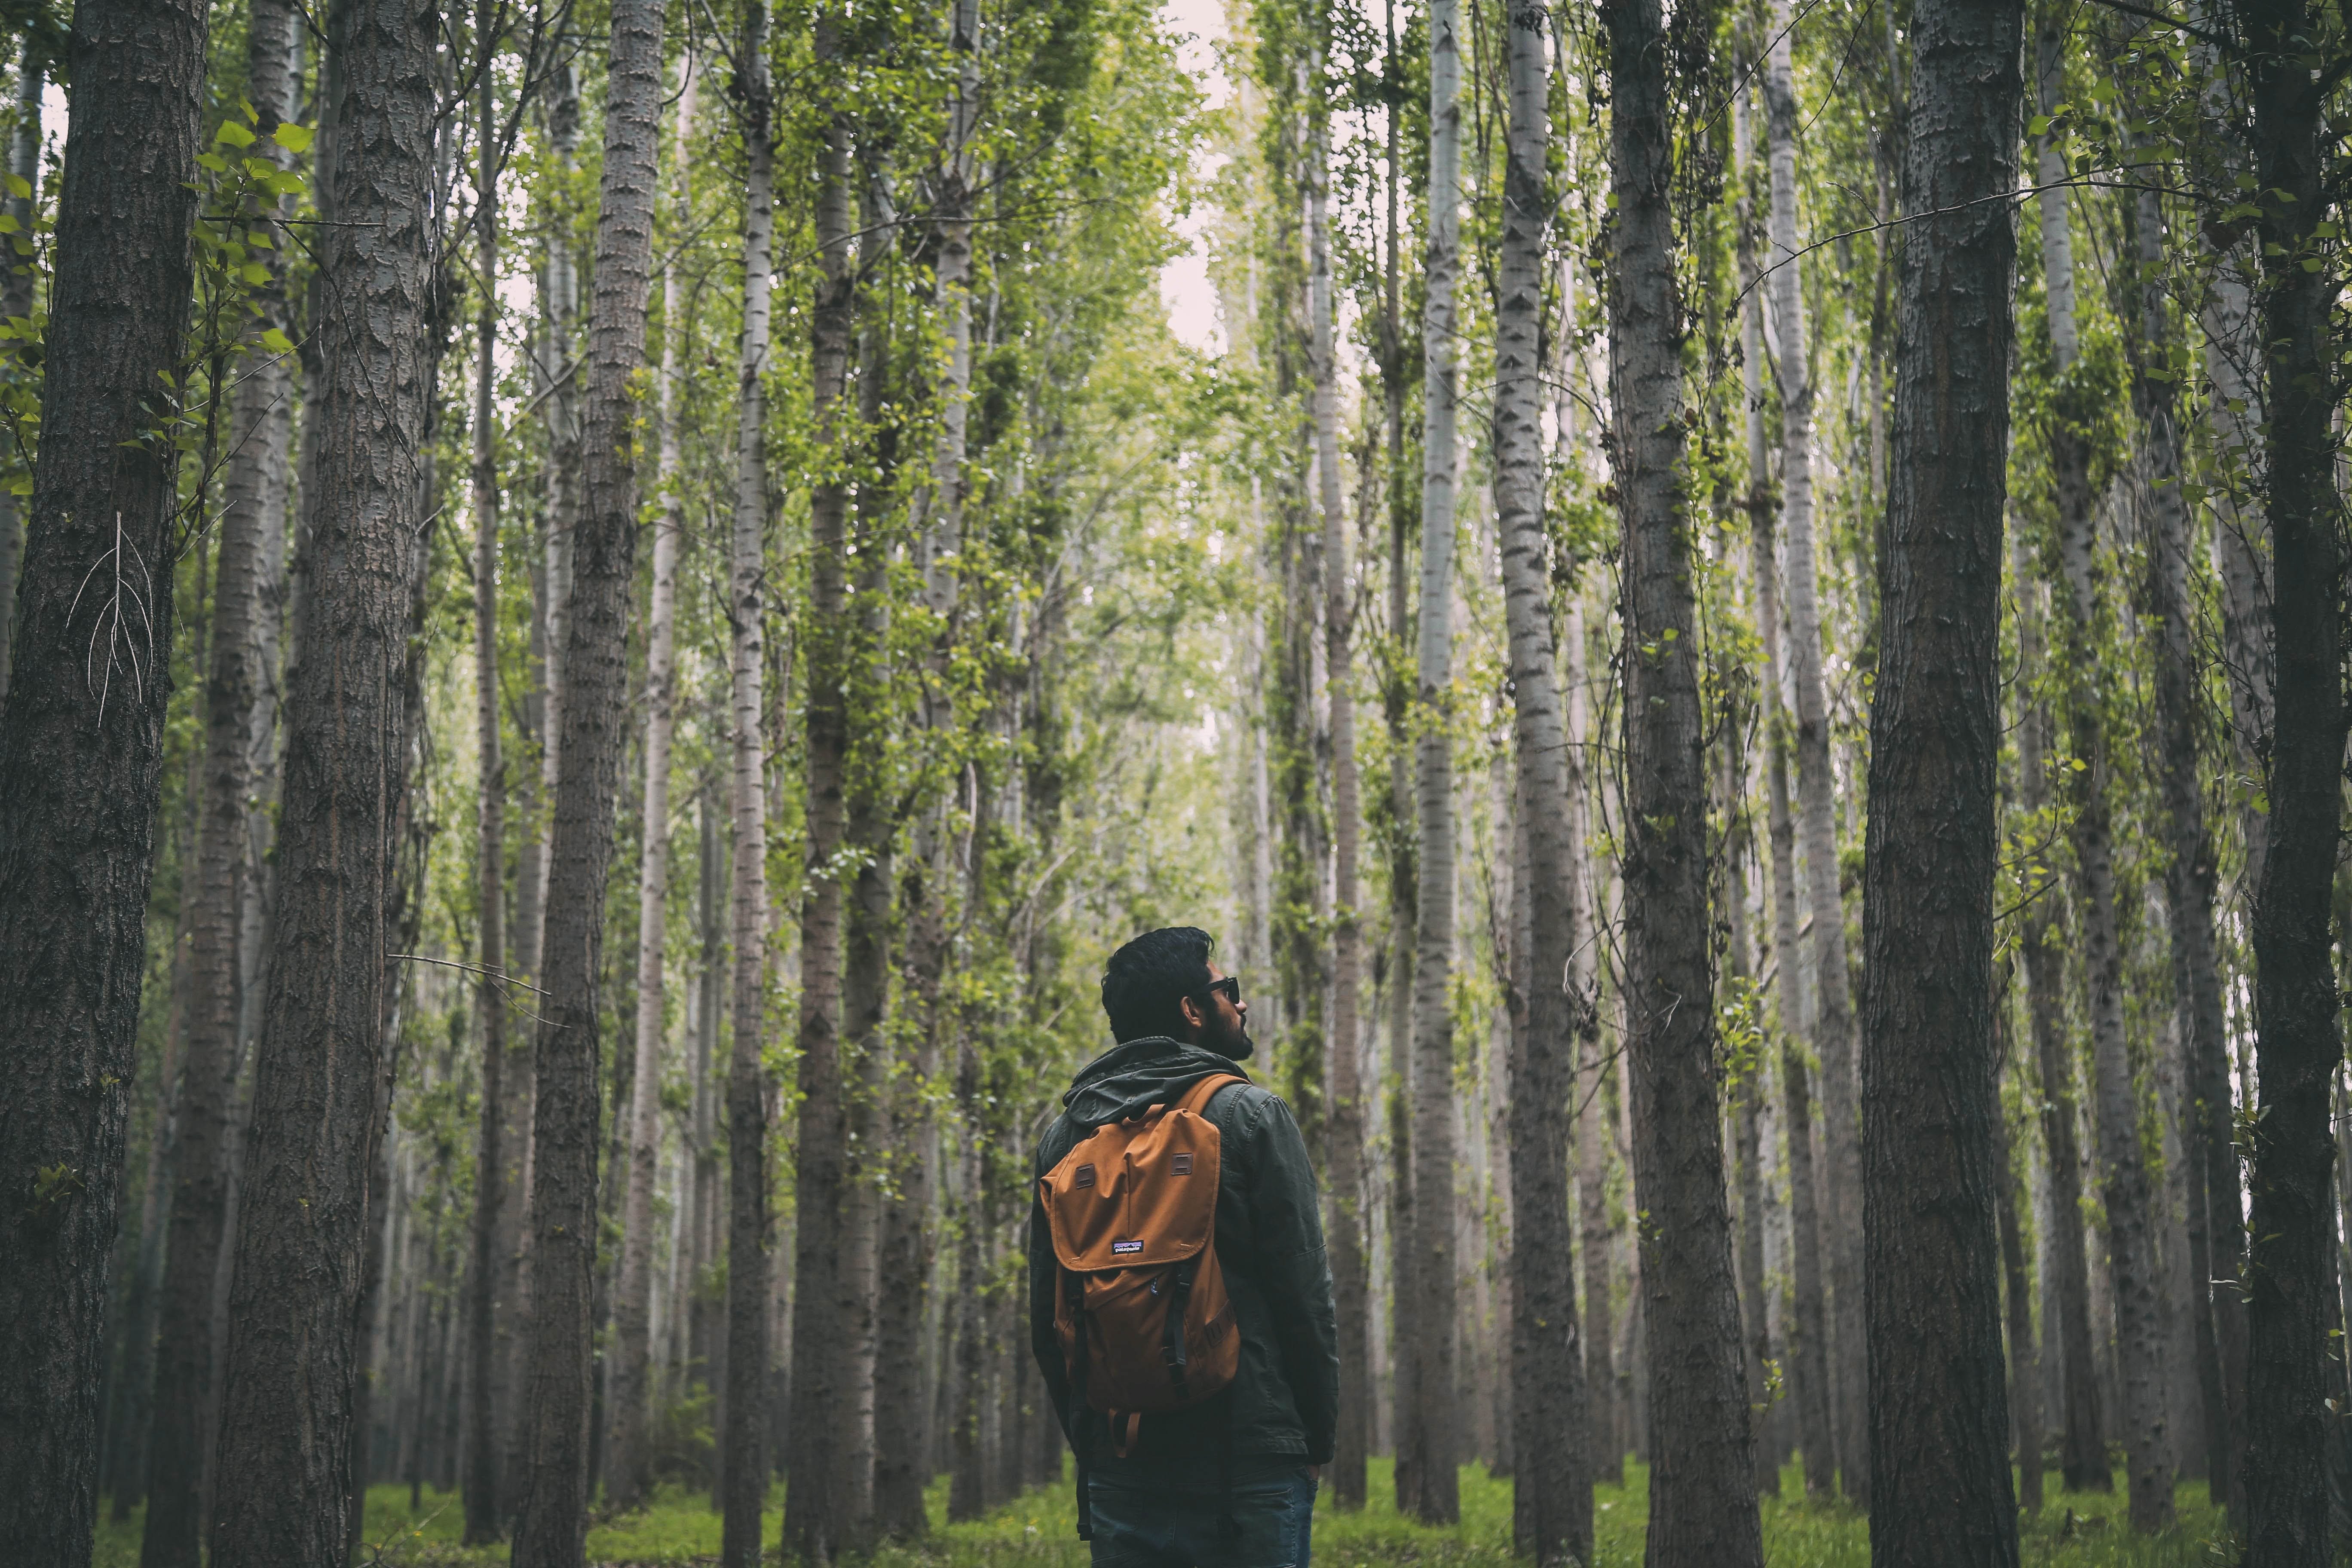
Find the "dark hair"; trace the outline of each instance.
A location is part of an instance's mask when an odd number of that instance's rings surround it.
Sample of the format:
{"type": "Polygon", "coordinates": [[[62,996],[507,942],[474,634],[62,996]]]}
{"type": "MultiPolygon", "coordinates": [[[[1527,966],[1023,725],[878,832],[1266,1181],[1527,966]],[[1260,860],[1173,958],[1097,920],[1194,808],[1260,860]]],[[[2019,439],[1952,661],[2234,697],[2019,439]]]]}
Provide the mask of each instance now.
{"type": "Polygon", "coordinates": [[[1108,961],[1101,986],[1102,1002],[1116,1040],[1119,1043],[1157,1035],[1175,1036],[1186,1027],[1179,1005],[1183,997],[1199,997],[1210,984],[1208,959],[1214,940],[1197,927],[1161,928],[1141,934],[1117,950],[1108,961]]]}

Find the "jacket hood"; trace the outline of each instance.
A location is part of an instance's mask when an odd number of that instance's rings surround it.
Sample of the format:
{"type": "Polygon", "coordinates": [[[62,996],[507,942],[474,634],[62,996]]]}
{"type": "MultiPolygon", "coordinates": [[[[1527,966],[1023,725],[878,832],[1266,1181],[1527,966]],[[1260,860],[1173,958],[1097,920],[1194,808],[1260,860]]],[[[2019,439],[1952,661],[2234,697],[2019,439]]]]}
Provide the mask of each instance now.
{"type": "Polygon", "coordinates": [[[1072,1122],[1092,1128],[1144,1114],[1152,1105],[1171,1102],[1193,1083],[1216,1073],[1247,1077],[1240,1063],[1215,1052],[1163,1037],[1144,1037],[1118,1045],[1082,1068],[1060,1102],[1072,1122]]]}

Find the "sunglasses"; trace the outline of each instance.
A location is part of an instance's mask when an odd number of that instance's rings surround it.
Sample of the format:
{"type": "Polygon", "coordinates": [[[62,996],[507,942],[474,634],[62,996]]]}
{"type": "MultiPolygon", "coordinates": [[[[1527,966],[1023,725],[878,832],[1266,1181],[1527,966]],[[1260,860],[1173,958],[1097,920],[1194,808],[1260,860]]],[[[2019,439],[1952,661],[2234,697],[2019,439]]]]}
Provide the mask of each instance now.
{"type": "Polygon", "coordinates": [[[1240,983],[1237,975],[1228,974],[1213,982],[1206,987],[1204,994],[1223,994],[1229,1002],[1237,1006],[1241,1005],[1242,997],[1240,983]]]}

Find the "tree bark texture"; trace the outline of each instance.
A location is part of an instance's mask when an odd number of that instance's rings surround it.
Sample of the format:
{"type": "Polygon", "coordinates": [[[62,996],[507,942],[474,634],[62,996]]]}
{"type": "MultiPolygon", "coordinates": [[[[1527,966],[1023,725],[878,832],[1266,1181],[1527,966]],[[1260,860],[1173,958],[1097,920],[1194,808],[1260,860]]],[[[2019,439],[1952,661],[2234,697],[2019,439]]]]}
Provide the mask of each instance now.
{"type": "Polygon", "coordinates": [[[1635,1130],[1633,1157],[1652,1435],[1648,1562],[1654,1568],[1760,1566],[1762,1558],[1725,1170],[1709,931],[1707,797],[1692,567],[1692,526],[1683,485],[1682,308],[1673,266],[1673,161],[1664,38],[1656,0],[1610,0],[1603,7],[1612,76],[1612,184],[1618,216],[1612,232],[1608,292],[1614,463],[1622,531],[1625,690],[1624,1003],[1635,1130]]]}
{"type": "Polygon", "coordinates": [[[367,1349],[356,1317],[362,1296],[383,1079],[385,955],[395,937],[399,808],[408,760],[409,658],[425,476],[422,454],[435,363],[431,312],[435,19],[414,9],[355,0],[330,41],[342,90],[322,111],[332,120],[330,207],[337,222],[320,236],[320,368],[308,405],[319,434],[314,483],[306,494],[296,646],[287,687],[285,761],[269,964],[239,1201],[212,1557],[219,1566],[338,1563],[346,1548],[354,1390],[367,1349]]]}
{"type": "Polygon", "coordinates": [[[173,626],[176,462],[170,441],[147,438],[168,416],[156,395],[164,372],[179,373],[189,313],[194,171],[206,46],[205,10],[168,0],[84,0],[73,16],[71,99],[42,392],[43,439],[34,475],[26,555],[13,597],[13,679],[0,711],[0,1004],[17,1042],[0,1137],[0,1537],[30,1565],[88,1563],[96,1510],[99,1401],[109,1253],[115,1237],[127,1100],[132,1079],[173,626]]]}
{"type": "Polygon", "coordinates": [[[535,1049],[530,1339],[523,1417],[530,1425],[530,1458],[512,1558],[518,1568],[571,1568],[583,1560],[588,1492],[592,1300],[597,1227],[598,1039],[604,900],[614,834],[614,808],[627,698],[625,649],[638,528],[637,386],[645,367],[662,80],[663,14],[652,0],[619,0],[613,11],[582,451],[583,503],[572,543],[559,746],[562,759],[553,803],[541,982],[547,993],[535,1049]]]}
{"type": "Polygon", "coordinates": [[[2040,1394],[2042,1369],[2034,1331],[2022,1217],[2025,1205],[2021,1171],[2012,1152],[2009,1118],[2004,1108],[1997,1112],[2000,1140],[1997,1194],[1997,1215],[2003,1276],[2004,1303],[2010,1370],[2008,1384],[2018,1472],[2020,1505],[2028,1515],[2038,1514],[2043,1506],[2044,1486],[2040,1394]]]}
{"type": "MultiPolygon", "coordinates": [[[[2067,774],[2094,1063],[2095,1120],[2115,1300],[2115,1323],[2132,1528],[2144,1534],[2168,1528],[2172,1519],[2172,1463],[2154,1231],[2154,1199],[2143,1150],[2137,1090],[2125,1031],[2122,952],[2118,933],[2110,796],[2112,773],[2105,713],[2107,700],[2097,654],[2104,615],[2103,575],[2091,510],[2061,501],[2058,541],[2068,614],[2063,617],[2061,661],[2072,755],[2067,774]]],[[[2062,431],[2061,441],[2081,438],[2062,431]]]]}
{"type": "Polygon", "coordinates": [[[1811,447],[1814,404],[1796,210],[1798,107],[1791,58],[1794,21],[1788,0],[1778,0],[1773,12],[1775,37],[1765,78],[1769,153],[1771,300],[1779,343],[1778,370],[1782,416],[1782,528],[1800,826],[1812,923],[1812,1039],[1821,1074],[1823,1224],[1832,1337],[1826,1349],[1839,1467],[1846,1497],[1866,1511],[1871,1495],[1866,1426],[1869,1400],[1861,1291],[1853,1286],[1863,1278],[1859,1121],[1832,762],[1815,551],[1811,447]]]}
{"type": "MultiPolygon", "coordinates": [[[[772,1270],[767,1143],[772,1092],[763,1063],[767,963],[767,832],[764,731],[766,464],[764,379],[770,344],[772,250],[772,103],[767,61],[768,12],[758,3],[746,9],[737,84],[747,163],[743,330],[739,350],[736,490],[730,552],[731,809],[734,829],[730,922],[736,952],[730,995],[732,1034],[726,1091],[729,1201],[724,1419],[721,1457],[722,1563],[729,1568],[755,1568],[761,1558],[761,1510],[771,1468],[762,1406],[770,1357],[768,1289],[772,1270]]],[[[814,1227],[803,1187],[800,1228],[814,1227]]]]}
{"type": "Polygon", "coordinates": [[[2268,849],[2253,911],[2259,1095],[2252,1166],[2249,1340],[2246,1563],[2255,1568],[2325,1563],[2331,1549],[2325,1447],[2334,1419],[2327,1411],[2333,1226],[2329,1089],[2342,1054],[2329,899],[2340,844],[2346,716],[2342,686],[2341,513],[2330,433],[2329,322],[2336,279],[2303,267],[2326,213],[2320,96],[2303,51],[2315,19],[2301,0],[2243,0],[2234,16],[2248,51],[2263,263],[2261,337],[2269,420],[2266,464],[2273,566],[2271,626],[2275,668],[2268,787],[2268,849]]]}
{"type": "Polygon", "coordinates": [[[1571,982],[1575,988],[1579,1041],[1577,1160],[1579,1240],[1581,1247],[1583,1376],[1587,1405],[1586,1468],[1591,1482],[1623,1485],[1623,1448],[1617,1427],[1612,1253],[1615,1240],[1608,1191],[1611,1140],[1607,1126],[1610,1065],[1603,1051],[1597,1003],[1600,938],[1591,887],[1589,787],[1584,760],[1591,744],[1586,692],[1588,675],[1582,595],[1570,596],[1564,631],[1570,774],[1570,851],[1575,858],[1570,878],[1577,929],[1591,933],[1573,949],[1571,982]]]}
{"type": "MultiPolygon", "coordinates": [[[[2048,1192],[2045,1258],[2055,1321],[2044,1321],[2044,1342],[2054,1350],[2059,1361],[2062,1484],[2066,1490],[2111,1490],[2093,1360],[2088,1276],[2082,1205],[2074,1052],[2063,1015],[2063,954],[2053,942],[2060,889],[2046,879],[2032,894],[2021,914],[2019,946],[2024,963],[2048,1192]]],[[[2018,725],[2020,795],[2029,837],[2040,837],[2048,808],[2046,713],[2030,696],[2018,725]]],[[[2044,643],[2040,593],[2029,551],[2021,538],[2012,543],[2012,571],[2019,598],[2018,636],[2021,668],[2042,668],[2044,643]]]]}
{"type": "MultiPolygon", "coordinates": [[[[1400,1513],[1414,1506],[1423,1429],[1415,1415],[1418,1305],[1414,1235],[1412,1124],[1412,956],[1416,944],[1417,868],[1412,749],[1406,742],[1412,689],[1402,674],[1410,660],[1411,636],[1407,556],[1419,489],[1409,483],[1404,429],[1408,366],[1402,312],[1401,105],[1391,100],[1385,119],[1385,235],[1381,345],[1383,441],[1389,505],[1387,599],[1391,669],[1382,695],[1391,753],[1389,792],[1392,826],[1390,846],[1389,1059],[1386,1114],[1391,1169],[1389,1173],[1391,1428],[1394,1458],[1391,1489],[1400,1513]]],[[[1388,12],[1387,58],[1400,61],[1392,6],[1388,12]]]]}
{"type": "MultiPolygon", "coordinates": [[[[1592,1506],[1584,1450],[1583,1379],[1577,1340],[1573,1233],[1568,1193],[1570,1103],[1576,1083],[1577,1029],[1567,970],[1577,942],[1570,876],[1568,758],[1553,631],[1542,425],[1546,234],[1555,205],[1545,170],[1549,141],[1548,12],[1526,6],[1509,16],[1508,67],[1509,121],[1496,305],[1495,494],[1515,718],[1515,751],[1526,859],[1527,964],[1514,978],[1523,998],[1526,1027],[1507,1087],[1511,1203],[1509,1387],[1516,1548],[1544,1565],[1591,1558],[1592,1506]]],[[[1335,672],[1345,670],[1344,648],[1332,660],[1335,672]]]]}
{"type": "Polygon", "coordinates": [[[1829,1321],[1822,1284],[1822,1228],[1809,1063],[1801,1043],[1805,1028],[1794,868],[1796,833],[1788,768],[1791,728],[1780,695],[1780,619],[1770,500],[1764,493],[1760,417],[1751,428],[1751,563],[1758,590],[1759,627],[1763,656],[1769,834],[1771,860],[1777,1019],[1790,1191],[1792,1321],[1788,1334],[1790,1368],[1808,1498],[1823,1500],[1833,1495],[1836,1454],[1828,1348],[1829,1321]]]}
{"type": "MultiPolygon", "coordinates": [[[[914,1026],[900,1037],[905,1080],[886,1109],[894,1167],[882,1214],[877,1263],[874,1504],[876,1532],[886,1539],[918,1540],[929,1532],[924,1489],[933,1471],[939,1432],[922,1345],[933,1300],[935,1253],[933,1181],[938,1134],[932,1098],[955,1010],[942,992],[951,956],[948,918],[951,867],[946,793],[935,784],[920,810],[898,894],[907,925],[904,1001],[914,1026]]],[[[950,668],[957,636],[971,381],[972,226],[980,92],[978,0],[947,0],[947,39],[957,67],[947,90],[944,153],[933,173],[938,194],[933,296],[948,354],[937,392],[939,418],[919,544],[924,608],[931,619],[921,713],[925,729],[937,734],[952,725],[950,668]]]]}
{"type": "MultiPolygon", "coordinates": [[[[496,364],[498,303],[494,288],[482,289],[476,328],[471,495],[475,538],[473,567],[477,744],[479,772],[476,856],[478,959],[482,972],[476,993],[482,1053],[474,1211],[467,1284],[467,1427],[464,1482],[464,1542],[471,1546],[494,1542],[501,1533],[496,1413],[498,1243],[504,1230],[507,1021],[505,901],[505,803],[508,784],[503,751],[499,646],[500,498],[497,469],[496,364]]],[[[474,212],[479,276],[489,280],[498,277],[499,209],[495,190],[496,83],[489,69],[484,3],[476,19],[480,68],[478,115],[482,131],[474,212]]]]}
{"type": "MultiPolygon", "coordinates": [[[[262,683],[260,624],[272,608],[262,596],[265,535],[285,528],[283,502],[290,379],[258,338],[276,321],[266,315],[251,321],[238,374],[216,543],[204,691],[202,770],[189,909],[182,1079],[174,1100],[170,1218],[164,1247],[145,1515],[141,1551],[142,1568],[196,1568],[200,1555],[202,1502],[213,1439],[215,1300],[229,1206],[229,1163],[243,1002],[243,920],[247,890],[253,712],[262,683]]],[[[283,119],[293,110],[293,15],[284,5],[263,0],[248,8],[248,100],[283,119]]],[[[275,249],[259,252],[276,282],[275,249]]]]}
{"type": "MultiPolygon", "coordinates": [[[[614,1300],[614,1349],[608,1405],[611,1426],[605,1480],[607,1506],[632,1509],[646,1498],[652,1483],[646,1445],[651,1400],[654,1205],[660,1142],[661,1048],[665,1025],[667,933],[669,874],[669,771],[675,720],[677,582],[685,515],[676,486],[678,463],[677,341],[682,332],[683,291],[675,261],[665,269],[657,491],[661,511],[655,526],[651,586],[646,616],[646,702],[635,1060],[628,1115],[628,1163],[623,1215],[623,1247],[614,1300]]],[[[683,206],[690,174],[698,77],[690,55],[681,62],[673,176],[677,196],[683,206]]]]}
{"type": "MultiPolygon", "coordinates": [[[[848,721],[845,695],[847,488],[836,472],[812,488],[805,781],[806,876],[802,910],[798,1139],[795,1152],[794,1272],[789,1475],[784,1542],[788,1557],[825,1563],[845,1544],[842,1499],[831,1484],[851,1395],[842,1363],[843,1210],[847,1195],[842,1003],[843,890],[835,863],[845,837],[848,721]]],[[[830,112],[817,163],[814,205],[822,273],[812,313],[812,405],[818,440],[830,450],[845,444],[854,425],[845,399],[856,281],[851,256],[849,128],[843,114],[830,112]]],[[[846,55],[839,16],[822,11],[814,24],[816,58],[824,68],[839,68],[846,55]]]]}
{"type": "Polygon", "coordinates": [[[1360,988],[1363,963],[1359,872],[1361,817],[1355,728],[1356,689],[1351,657],[1354,595],[1342,499],[1336,311],[1329,224],[1329,129],[1327,113],[1314,119],[1307,208],[1308,272],[1318,498],[1322,515],[1323,604],[1332,795],[1333,894],[1328,1070],[1329,1217],[1328,1226],[1341,1382],[1332,1478],[1335,1500],[1342,1509],[1364,1505],[1370,1405],[1368,1226],[1360,988]]]}
{"type": "Polygon", "coordinates": [[[1996,1210],[2000,1147],[1991,987],[2000,725],[2000,624],[2015,231],[2007,195],[2015,186],[2022,5],[1930,0],[1915,9],[1903,207],[1919,217],[1900,253],[1889,509],[1878,560],[1880,655],[1872,723],[1864,882],[1862,1085],[1867,1324],[1871,1382],[1872,1553],[1879,1565],[2016,1564],[2019,1553],[2000,1325],[1996,1210]]]}
{"type": "Polygon", "coordinates": [[[2137,279],[2140,299],[2140,365],[2134,388],[2139,414],[2146,553],[2145,602],[2155,647],[2156,724],[2168,862],[2166,884],[2173,979],[2185,1036],[2183,1150],[2193,1171],[2189,1206],[2190,1249],[2204,1260],[2190,1275],[2191,1299],[2179,1304],[2194,1322],[2206,1425],[2220,1437],[2209,1436],[2208,1472],[2216,1499],[2227,1504],[2232,1384],[2222,1373],[2216,1326],[2218,1298],[2236,1291],[2212,1288],[2213,1279],[2237,1279],[2244,1241],[2234,1152],[2226,1021],[2214,922],[2218,869],[2203,812],[2198,655],[2191,626],[2189,518],[2180,484],[2181,442],[2170,363],[2174,332],[2162,268],[2163,209],[2157,193],[2147,190],[2137,195],[2137,279]]]}
{"type": "Polygon", "coordinates": [[[1413,1028],[1411,1131],[1413,1190],[1414,1392],[1410,1413],[1413,1492],[1407,1511],[1426,1523],[1450,1523],[1459,1517],[1456,1355],[1454,1057],[1451,995],[1454,941],[1454,770],[1451,748],[1452,616],[1456,486],[1458,229],[1461,68],[1455,0],[1433,0],[1429,18],[1430,123],[1423,333],[1424,375],[1422,531],[1415,700],[1421,719],[1415,747],[1415,805],[1419,847],[1412,997],[1413,1028]]]}

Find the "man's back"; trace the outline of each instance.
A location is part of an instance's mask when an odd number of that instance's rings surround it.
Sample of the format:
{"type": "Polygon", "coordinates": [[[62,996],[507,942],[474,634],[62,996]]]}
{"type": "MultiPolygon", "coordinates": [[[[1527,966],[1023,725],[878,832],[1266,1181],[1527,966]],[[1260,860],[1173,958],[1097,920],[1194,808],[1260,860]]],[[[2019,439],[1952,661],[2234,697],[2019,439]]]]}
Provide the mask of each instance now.
{"type": "MultiPolygon", "coordinates": [[[[1129,1456],[1118,1455],[1105,1417],[1077,1405],[1053,1326],[1059,1273],[1039,1202],[1033,1198],[1029,1256],[1032,1344],[1083,1471],[1091,1475],[1098,1560],[1175,1560],[1139,1536],[1154,1533],[1150,1520],[1113,1516],[1203,1512],[1253,1537],[1254,1503],[1303,1477],[1305,1506],[1312,1507],[1311,1468],[1329,1460],[1336,1421],[1338,1378],[1334,1312],[1314,1173],[1296,1122],[1280,1099],[1253,1084],[1219,1089],[1203,1112],[1222,1135],[1222,1160],[1214,1235],[1241,1340],[1238,1373],[1232,1388],[1196,1407],[1146,1416],[1129,1456]],[[1105,1530],[1125,1542],[1114,1552],[1105,1530]]],[[[1095,1128],[1172,1103],[1202,1078],[1236,1070],[1231,1058],[1169,1037],[1150,1037],[1118,1046],[1080,1072],[1037,1148],[1032,1177],[1042,1177],[1095,1128]]],[[[1238,1539],[1216,1561],[1279,1563],[1294,1560],[1238,1539]]]]}

